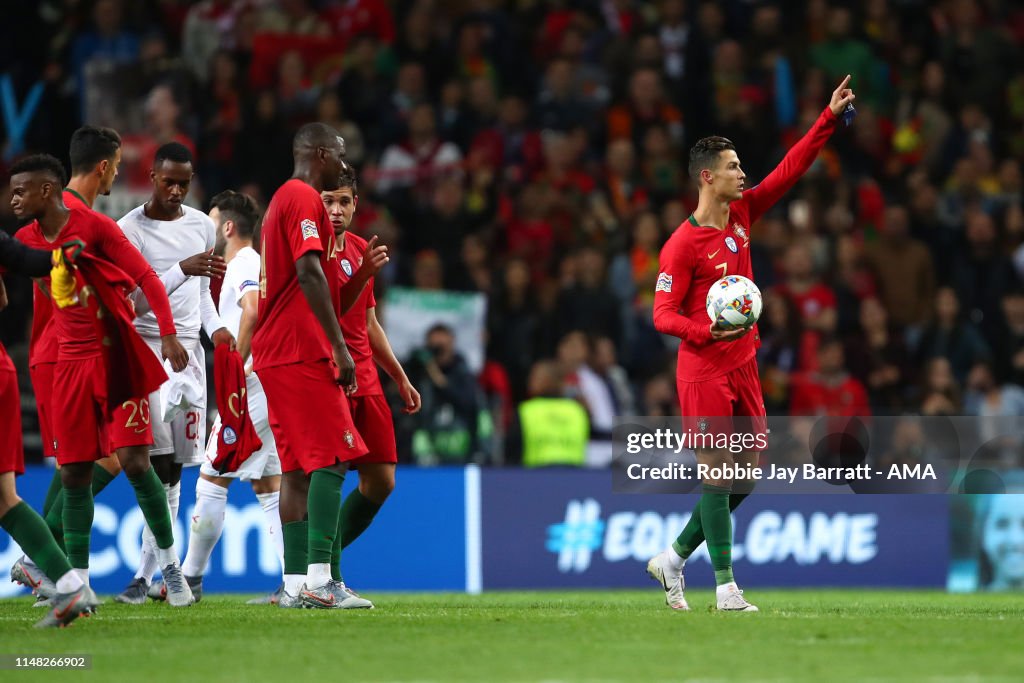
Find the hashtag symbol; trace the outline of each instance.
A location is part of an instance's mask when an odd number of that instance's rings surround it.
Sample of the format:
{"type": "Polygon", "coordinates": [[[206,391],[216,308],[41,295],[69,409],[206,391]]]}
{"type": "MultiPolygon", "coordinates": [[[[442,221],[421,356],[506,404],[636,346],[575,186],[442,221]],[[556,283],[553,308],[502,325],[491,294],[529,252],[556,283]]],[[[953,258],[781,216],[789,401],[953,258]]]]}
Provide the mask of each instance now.
{"type": "Polygon", "coordinates": [[[595,500],[589,498],[583,501],[573,500],[568,503],[564,522],[549,526],[546,547],[550,552],[558,553],[558,569],[564,573],[571,571],[582,573],[589,567],[592,552],[602,546],[605,522],[600,519],[600,504],[595,500]]]}

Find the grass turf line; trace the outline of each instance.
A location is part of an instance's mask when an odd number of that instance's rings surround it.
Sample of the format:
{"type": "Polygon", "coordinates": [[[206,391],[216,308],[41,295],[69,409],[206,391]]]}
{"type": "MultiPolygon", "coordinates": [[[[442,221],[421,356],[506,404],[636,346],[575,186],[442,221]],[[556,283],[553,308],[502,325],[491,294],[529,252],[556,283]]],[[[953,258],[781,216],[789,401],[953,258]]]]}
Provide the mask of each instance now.
{"type": "Polygon", "coordinates": [[[458,594],[383,594],[370,596],[379,607],[371,611],[306,611],[244,605],[245,596],[210,595],[188,610],[155,603],[139,607],[106,602],[98,615],[60,631],[36,631],[30,625],[43,615],[27,598],[0,601],[0,654],[92,654],[93,670],[85,672],[1,672],[1,680],[145,681],[296,681],[325,679],[351,681],[634,681],[644,680],[743,681],[858,680],[1017,681],[1024,665],[1024,594],[951,595],[939,592],[817,590],[748,592],[749,598],[763,610],[756,614],[721,614],[714,611],[711,591],[688,591],[691,613],[672,613],[655,591],[489,593],[477,597],[458,594]]]}

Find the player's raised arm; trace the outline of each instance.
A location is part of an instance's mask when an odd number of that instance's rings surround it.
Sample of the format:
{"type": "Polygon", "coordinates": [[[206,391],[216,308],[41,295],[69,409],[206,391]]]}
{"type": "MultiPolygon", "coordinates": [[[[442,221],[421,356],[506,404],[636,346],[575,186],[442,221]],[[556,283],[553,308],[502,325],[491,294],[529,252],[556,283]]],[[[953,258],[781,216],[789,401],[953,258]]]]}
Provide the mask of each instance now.
{"type": "Polygon", "coordinates": [[[848,87],[852,76],[847,75],[834,91],[829,104],[823,111],[809,131],[793,146],[775,169],[758,185],[743,193],[743,200],[749,207],[750,221],[754,222],[778,201],[800,178],[808,170],[835,129],[838,118],[844,110],[855,98],[854,91],[848,87]]]}
{"type": "Polygon", "coordinates": [[[340,288],[339,305],[342,315],[348,311],[359,297],[363,289],[380,271],[389,261],[386,245],[377,245],[378,238],[376,235],[371,238],[366,247],[363,257],[363,261],[352,278],[340,288]]]}

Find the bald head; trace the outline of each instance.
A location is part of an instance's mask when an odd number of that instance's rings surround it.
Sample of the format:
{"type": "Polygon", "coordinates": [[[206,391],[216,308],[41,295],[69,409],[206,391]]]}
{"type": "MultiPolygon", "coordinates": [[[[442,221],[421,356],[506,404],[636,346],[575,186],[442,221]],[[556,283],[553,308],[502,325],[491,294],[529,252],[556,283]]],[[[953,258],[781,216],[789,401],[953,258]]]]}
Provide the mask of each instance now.
{"type": "Polygon", "coordinates": [[[344,164],[343,159],[346,153],[345,142],[332,127],[322,123],[317,122],[303,125],[295,135],[293,142],[293,156],[295,164],[295,176],[303,178],[318,191],[332,191],[338,188],[339,178],[344,164]]]}
{"type": "Polygon", "coordinates": [[[293,156],[297,159],[302,155],[313,153],[320,147],[331,148],[336,145],[340,144],[344,154],[344,143],[336,131],[329,125],[319,122],[303,125],[297,132],[293,140],[293,156]]]}

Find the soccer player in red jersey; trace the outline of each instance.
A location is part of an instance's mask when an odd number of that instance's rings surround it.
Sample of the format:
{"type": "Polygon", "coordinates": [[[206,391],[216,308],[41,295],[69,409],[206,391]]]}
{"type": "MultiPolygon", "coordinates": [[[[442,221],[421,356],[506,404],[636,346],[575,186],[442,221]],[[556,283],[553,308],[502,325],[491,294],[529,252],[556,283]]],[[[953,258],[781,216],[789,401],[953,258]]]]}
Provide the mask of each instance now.
{"type": "MultiPolygon", "coordinates": [[[[34,560],[54,585],[56,593],[52,608],[36,626],[65,626],[85,612],[97,599],[75,571],[54,539],[42,518],[17,495],[15,476],[24,473],[24,465],[19,394],[15,369],[2,344],[0,344],[0,525],[34,560]]],[[[48,252],[27,248],[0,231],[0,272],[5,269],[33,277],[43,277],[50,272],[51,257],[48,252]]],[[[0,311],[8,304],[5,287],[0,279],[0,311]]]]}
{"type": "MultiPolygon", "coordinates": [[[[52,406],[57,457],[64,491],[63,523],[66,547],[71,564],[88,584],[89,541],[94,512],[92,488],[93,463],[114,450],[132,486],[147,522],[156,535],[167,584],[169,603],[184,606],[193,602],[174,553],[170,516],[165,492],[149,462],[148,451],[152,438],[148,400],[144,397],[126,401],[110,412],[107,407],[107,378],[101,343],[88,308],[75,305],[52,310],[58,342],[57,364],[54,370],[52,406]]],[[[34,155],[17,162],[11,169],[12,210],[20,218],[29,218],[49,243],[60,245],[72,240],[82,240],[86,252],[118,266],[143,290],[162,327],[163,355],[177,371],[186,366],[187,354],[177,339],[167,297],[160,280],[112,220],[85,208],[67,208],[59,191],[63,184],[63,169],[59,161],[48,155],[34,155]]]]}
{"type": "Polygon", "coordinates": [[[347,163],[342,173],[338,189],[320,193],[336,236],[335,256],[341,268],[340,304],[342,312],[339,322],[356,367],[357,390],[348,397],[352,417],[369,450],[368,454],[350,462],[350,468],[359,472],[359,486],[348,495],[343,504],[333,548],[331,569],[333,581],[342,582],[340,571],[340,552],[359,536],[369,525],[394,488],[397,453],[392,414],[383,392],[377,369],[377,362],[397,384],[407,414],[416,413],[421,407],[420,397],[392,350],[386,335],[375,314],[374,277],[388,261],[386,246],[377,246],[375,236],[369,242],[348,230],[357,208],[358,197],[355,171],[347,163]]]}
{"type": "MultiPolygon", "coordinates": [[[[64,203],[69,208],[91,209],[98,195],[109,195],[116,179],[121,158],[121,138],[114,129],[83,126],[72,134],[69,152],[72,176],[63,192],[64,203]]],[[[55,458],[55,441],[52,423],[51,399],[53,388],[53,374],[57,359],[57,337],[52,321],[53,315],[51,298],[47,279],[37,278],[33,290],[33,323],[29,351],[30,375],[35,395],[44,455],[55,458]]],[[[61,521],[63,507],[62,488],[59,469],[54,474],[44,502],[42,513],[59,545],[63,546],[63,529],[61,521]]],[[[41,600],[54,589],[28,558],[21,558],[11,569],[11,579],[32,586],[40,595],[41,600]]],[[[121,470],[115,455],[95,461],[92,488],[94,496],[104,489],[121,470]]],[[[52,247],[35,224],[21,229],[16,238],[35,249],[48,250],[52,247]]]]}
{"type": "Polygon", "coordinates": [[[254,366],[263,386],[283,472],[280,505],[285,557],[285,584],[279,607],[370,608],[373,604],[345,590],[332,591],[330,567],[332,548],[338,525],[340,492],[349,462],[367,454],[367,449],[354,425],[343,392],[356,390],[355,367],[338,322],[339,262],[333,258],[334,234],[319,192],[336,190],[343,165],[344,141],[327,125],[312,122],[299,129],[293,141],[294,172],[292,178],[276,191],[268,206],[262,228],[260,297],[257,323],[252,342],[254,366]]]}
{"type": "MultiPolygon", "coordinates": [[[[696,426],[703,432],[715,423],[714,433],[731,428],[731,417],[745,417],[753,434],[765,433],[767,423],[755,356],[759,338],[756,330],[724,330],[708,319],[705,306],[708,288],[724,275],[740,275],[753,279],[749,245],[750,227],[804,175],[836,127],[837,118],[855,98],[847,76],[832,94],[831,100],[807,134],[793,146],[782,161],[760,184],[746,190],[745,175],[732,142],[719,136],[700,139],[690,151],[688,172],[700,187],[698,208],[670,237],[661,251],[653,314],[656,330],[680,338],[677,371],[677,384],[684,430],[696,426]]],[[[716,578],[718,610],[755,612],[757,608],[744,599],[732,573],[732,529],[730,513],[746,496],[753,482],[724,478],[703,480],[703,494],[681,534],[672,546],[650,560],[646,571],[664,587],[667,604],[674,609],[689,610],[684,595],[683,564],[690,554],[706,539],[716,578]]],[[[759,451],[746,451],[733,455],[727,450],[697,449],[697,463],[711,467],[723,465],[757,466],[759,451]]]]}

